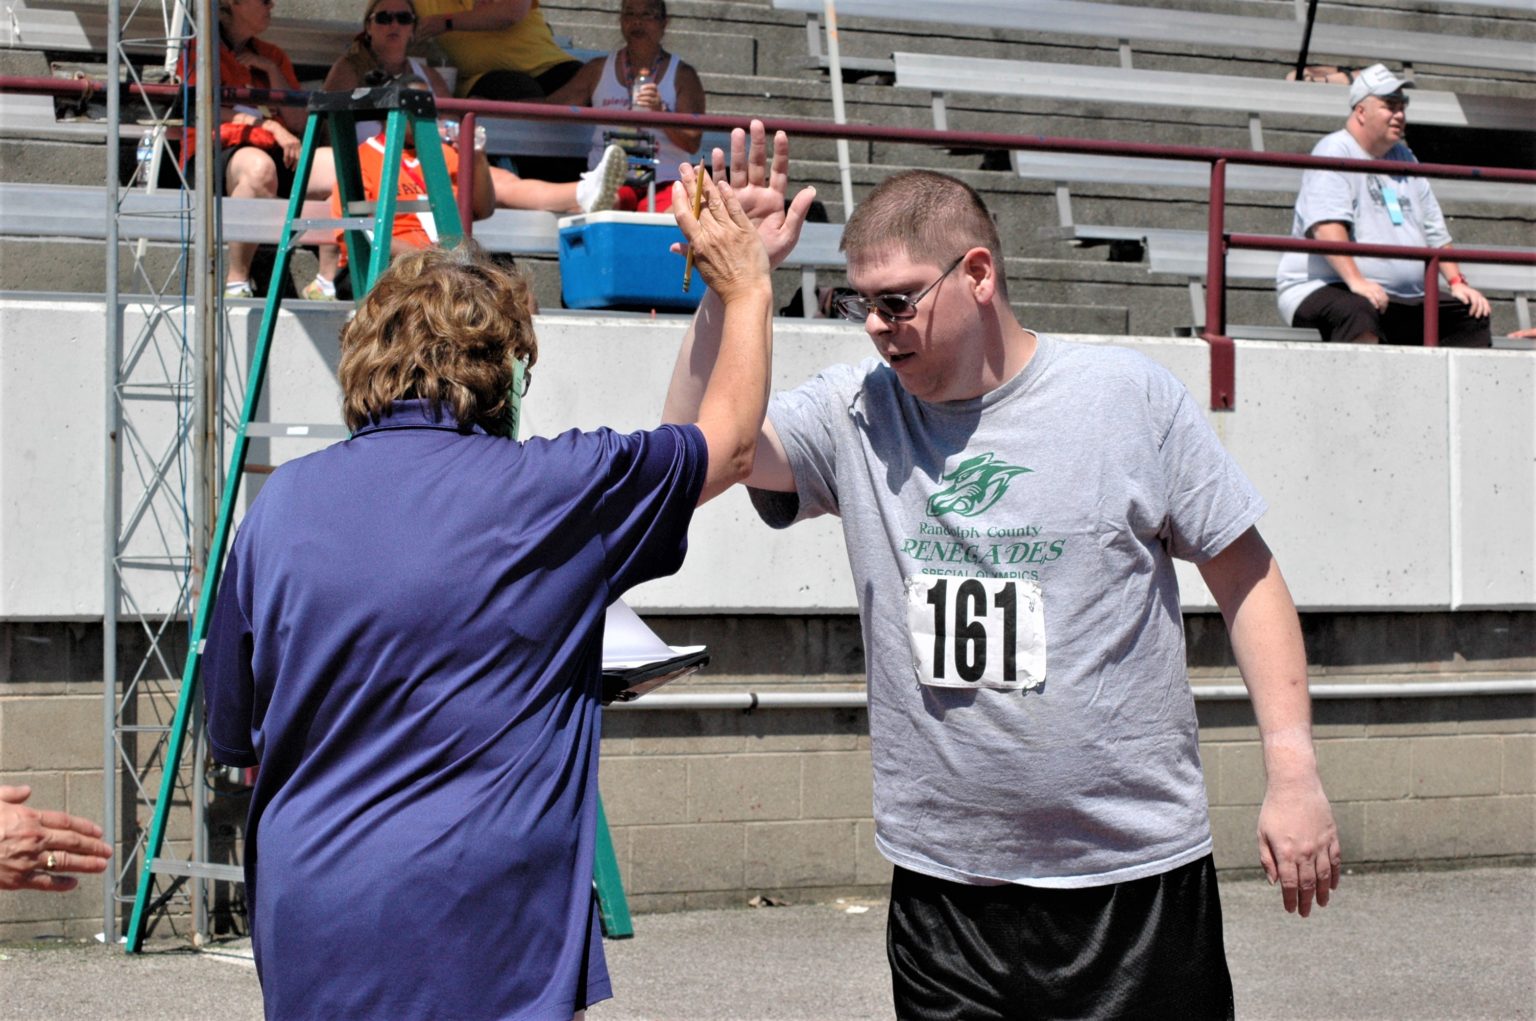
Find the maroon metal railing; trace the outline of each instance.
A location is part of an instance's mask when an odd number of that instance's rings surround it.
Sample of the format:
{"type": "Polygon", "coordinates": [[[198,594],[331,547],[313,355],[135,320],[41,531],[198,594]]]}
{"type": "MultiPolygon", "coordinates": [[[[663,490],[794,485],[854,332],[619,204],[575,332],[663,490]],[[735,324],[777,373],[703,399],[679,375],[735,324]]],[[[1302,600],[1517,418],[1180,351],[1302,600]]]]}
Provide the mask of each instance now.
{"type": "MultiPolygon", "coordinates": [[[[1202,338],[1211,348],[1211,408],[1225,411],[1235,407],[1235,349],[1226,329],[1226,251],[1235,248],[1369,255],[1422,260],[1427,263],[1425,314],[1426,344],[1438,341],[1438,262],[1449,256],[1467,263],[1536,264],[1536,252],[1413,248],[1226,233],[1226,166],[1236,164],[1387,173],[1395,175],[1536,185],[1536,170],[1372,160],[1349,160],[1225,148],[1108,141],[1035,135],[877,126],[761,116],[768,131],[782,130],[794,136],[913,143],[948,148],[1046,151],[1202,162],[1211,165],[1207,254],[1207,316],[1202,338]]],[[[436,103],[443,112],[516,119],[722,130],[745,126],[745,117],[584,108],[525,102],[503,102],[442,98],[436,103]]],[[[0,76],[0,90],[66,96],[101,93],[106,83],[85,79],[0,76]]],[[[280,105],[305,105],[308,92],[225,88],[225,99],[280,105]]],[[[183,93],[182,86],[124,83],[124,91],[151,99],[175,99],[183,93]]],[[[468,213],[468,188],[460,189],[461,217],[468,213]]]]}

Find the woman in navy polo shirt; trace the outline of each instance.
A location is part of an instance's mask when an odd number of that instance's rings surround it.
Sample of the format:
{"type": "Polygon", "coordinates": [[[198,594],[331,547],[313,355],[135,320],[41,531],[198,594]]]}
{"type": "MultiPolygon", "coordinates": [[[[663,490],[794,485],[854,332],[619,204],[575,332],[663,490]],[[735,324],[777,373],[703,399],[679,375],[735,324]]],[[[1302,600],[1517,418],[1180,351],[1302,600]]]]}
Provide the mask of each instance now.
{"type": "Polygon", "coordinates": [[[269,1019],[506,1018],[566,1020],[611,993],[592,893],[603,614],[627,588],[680,567],[693,508],[747,476],[766,403],[772,298],[765,249],[727,184],[720,184],[696,221],[681,200],[677,215],[704,279],[724,300],[730,371],[717,371],[697,422],[623,435],[603,429],[516,442],[501,435],[515,359],[536,357],[528,285],[468,246],[408,254],[382,276],[342,335],[340,377],[352,438],[277,469],[254,502],[231,547],[204,659],[208,731],[217,760],[236,766],[260,765],[247,828],[245,869],[256,956],[269,1019]]]}

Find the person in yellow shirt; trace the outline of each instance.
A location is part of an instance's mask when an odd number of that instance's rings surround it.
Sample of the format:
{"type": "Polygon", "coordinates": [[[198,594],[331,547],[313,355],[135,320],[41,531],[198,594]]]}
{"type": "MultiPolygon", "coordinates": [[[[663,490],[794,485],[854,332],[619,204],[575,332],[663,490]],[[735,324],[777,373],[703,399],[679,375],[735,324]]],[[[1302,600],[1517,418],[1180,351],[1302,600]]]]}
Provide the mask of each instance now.
{"type": "Polygon", "coordinates": [[[417,40],[435,40],[459,73],[454,94],[461,98],[480,98],[504,101],[541,98],[562,86],[581,69],[582,63],[557,45],[541,10],[539,0],[416,0],[421,20],[417,27],[417,40]]]}

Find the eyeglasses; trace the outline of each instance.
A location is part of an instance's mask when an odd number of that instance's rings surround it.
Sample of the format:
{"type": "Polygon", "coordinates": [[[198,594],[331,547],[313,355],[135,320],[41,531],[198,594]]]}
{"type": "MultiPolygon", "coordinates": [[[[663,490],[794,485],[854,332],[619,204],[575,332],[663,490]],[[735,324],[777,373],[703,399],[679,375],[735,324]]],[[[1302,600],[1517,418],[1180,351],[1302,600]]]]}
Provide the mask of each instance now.
{"type": "Polygon", "coordinates": [[[404,26],[416,24],[417,16],[409,11],[375,11],[371,18],[373,23],[380,26],[387,26],[391,24],[398,24],[404,26]]]}
{"type": "Polygon", "coordinates": [[[620,15],[620,19],[662,21],[662,15],[656,9],[648,9],[643,11],[621,10],[620,15]]]}
{"type": "Polygon", "coordinates": [[[887,322],[906,322],[916,317],[918,303],[958,266],[964,258],[963,254],[954,259],[944,271],[932,282],[915,295],[895,294],[880,294],[868,299],[856,293],[848,293],[837,296],[833,301],[833,309],[844,319],[855,322],[864,322],[872,310],[887,322]]]}

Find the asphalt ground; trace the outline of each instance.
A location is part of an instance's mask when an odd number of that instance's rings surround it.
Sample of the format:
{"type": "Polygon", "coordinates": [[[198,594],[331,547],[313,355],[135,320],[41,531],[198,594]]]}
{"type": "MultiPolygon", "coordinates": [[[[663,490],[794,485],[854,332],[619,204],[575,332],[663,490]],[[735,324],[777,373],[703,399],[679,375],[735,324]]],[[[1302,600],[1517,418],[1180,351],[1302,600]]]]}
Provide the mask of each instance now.
{"type": "MultiPolygon", "coordinates": [[[[1258,879],[1223,878],[1221,887],[1228,957],[1235,982],[1238,1018],[1311,1019],[1536,1019],[1536,866],[1346,875],[1332,905],[1306,920],[1284,914],[1277,891],[1258,879]]],[[[635,916],[636,938],[606,944],[617,996],[589,1010],[589,1021],[833,1021],[891,1018],[883,940],[885,903],[873,901],[635,916]]],[[[243,1021],[262,1017],[260,994],[247,943],[237,940],[202,951],[160,943],[134,957],[99,944],[51,941],[35,944],[0,944],[0,1018],[4,1021],[182,1021],[243,1021]]]]}

